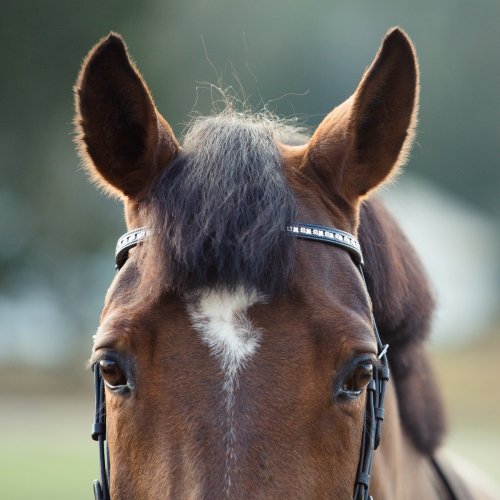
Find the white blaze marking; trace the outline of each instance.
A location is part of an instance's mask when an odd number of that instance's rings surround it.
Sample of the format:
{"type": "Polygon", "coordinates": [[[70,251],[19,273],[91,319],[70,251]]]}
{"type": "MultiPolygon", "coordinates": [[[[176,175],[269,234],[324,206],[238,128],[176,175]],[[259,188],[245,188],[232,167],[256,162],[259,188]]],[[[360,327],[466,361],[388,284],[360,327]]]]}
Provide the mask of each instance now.
{"type": "Polygon", "coordinates": [[[228,433],[226,437],[226,465],[224,491],[228,497],[231,485],[231,472],[235,464],[236,458],[235,453],[236,429],[234,423],[234,405],[238,374],[259,346],[261,332],[252,325],[247,315],[248,308],[263,299],[256,291],[248,292],[241,287],[232,292],[225,290],[208,290],[195,295],[188,305],[188,311],[195,328],[199,333],[203,342],[208,345],[212,353],[218,360],[223,371],[224,377],[223,387],[225,394],[225,401],[228,429],[228,433]]]}

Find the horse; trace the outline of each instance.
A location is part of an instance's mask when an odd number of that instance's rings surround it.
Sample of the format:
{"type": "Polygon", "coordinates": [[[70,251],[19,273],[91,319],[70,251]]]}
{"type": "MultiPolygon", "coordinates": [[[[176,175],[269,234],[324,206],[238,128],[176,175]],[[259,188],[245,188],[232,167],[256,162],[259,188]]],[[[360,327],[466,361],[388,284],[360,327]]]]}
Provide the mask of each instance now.
{"type": "Polygon", "coordinates": [[[77,146],[91,178],[101,189],[123,201],[127,233],[117,245],[117,273],[107,293],[91,355],[96,391],[96,419],[92,433],[100,447],[101,479],[93,484],[96,498],[131,499],[281,499],[400,499],[489,498],[459,475],[441,449],[446,425],[443,406],[425,344],[431,329],[434,302],[427,277],[414,250],[375,192],[398,172],[406,160],[414,137],[419,101],[419,70],[414,45],[400,28],[387,32],[377,53],[352,96],[331,111],[310,136],[271,115],[228,108],[220,113],[194,119],[180,143],[158,109],[122,38],[113,32],[101,40],[85,58],[75,87],[77,146]]]}

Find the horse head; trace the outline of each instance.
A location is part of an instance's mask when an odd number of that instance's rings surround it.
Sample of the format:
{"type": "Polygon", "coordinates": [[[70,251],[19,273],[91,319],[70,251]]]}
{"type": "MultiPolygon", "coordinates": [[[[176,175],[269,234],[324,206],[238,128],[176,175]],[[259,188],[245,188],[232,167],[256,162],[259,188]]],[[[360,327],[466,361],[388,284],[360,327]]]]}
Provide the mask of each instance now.
{"type": "Polygon", "coordinates": [[[101,41],[85,59],[76,87],[78,145],[88,171],[98,185],[124,202],[127,229],[147,228],[148,239],[131,250],[107,293],[91,358],[104,379],[112,498],[353,498],[367,403],[367,388],[381,359],[372,317],[378,320],[383,341],[394,345],[387,355],[398,380],[387,389],[385,434],[376,459],[371,491],[382,498],[411,498],[402,493],[407,481],[424,476],[423,457],[436,447],[442,431],[442,415],[430,373],[413,368],[428,367],[420,343],[427,334],[433,303],[418,261],[398,227],[371,194],[403,165],[413,139],[418,105],[419,73],[413,45],[401,29],[390,30],[352,96],[328,114],[312,135],[297,141],[297,133],[272,117],[228,110],[218,115],[194,120],[182,141],[177,140],[168,122],[158,112],[145,82],[130,59],[122,39],[113,33],[101,41]],[[366,260],[367,287],[351,254],[339,246],[290,237],[285,228],[296,221],[338,229],[360,239],[366,260]],[[400,395],[410,387],[420,387],[426,402],[410,403],[400,395]],[[406,474],[400,472],[401,464],[409,464],[406,474]],[[401,414],[410,418],[401,424],[401,414]]]}

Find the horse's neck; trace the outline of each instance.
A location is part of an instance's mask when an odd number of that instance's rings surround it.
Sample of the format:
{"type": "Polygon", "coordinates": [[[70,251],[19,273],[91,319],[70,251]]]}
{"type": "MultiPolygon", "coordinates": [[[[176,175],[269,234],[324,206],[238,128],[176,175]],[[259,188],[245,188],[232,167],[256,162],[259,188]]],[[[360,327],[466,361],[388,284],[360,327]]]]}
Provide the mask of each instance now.
{"type": "MultiPolygon", "coordinates": [[[[371,484],[371,493],[376,500],[430,500],[451,498],[445,484],[432,464],[429,456],[439,456],[445,425],[442,403],[429,359],[423,344],[430,332],[431,320],[434,306],[429,283],[418,258],[396,222],[377,200],[370,200],[362,207],[359,237],[365,256],[365,274],[378,326],[383,342],[391,344],[388,354],[392,377],[387,389],[384,424],[381,444],[374,456],[374,465],[371,484]]],[[[445,457],[443,472],[459,499],[499,499],[498,488],[488,485],[489,480],[476,471],[470,478],[472,466],[461,467],[445,457]]]]}
{"type": "Polygon", "coordinates": [[[431,364],[425,349],[424,342],[430,332],[433,307],[431,288],[419,259],[412,247],[393,218],[377,200],[370,200],[363,206],[359,231],[360,242],[363,248],[365,257],[365,275],[370,295],[373,303],[374,313],[383,343],[389,343],[388,357],[392,375],[391,385],[397,390],[400,417],[407,436],[422,454],[429,455],[440,446],[445,428],[445,419],[438,387],[434,378],[431,364]]]}
{"type": "Polygon", "coordinates": [[[419,500],[423,499],[430,500],[448,498],[443,494],[442,487],[428,457],[419,451],[405,433],[400,421],[395,388],[390,383],[387,390],[385,409],[385,417],[381,444],[375,454],[371,485],[371,493],[375,500],[419,500]]]}

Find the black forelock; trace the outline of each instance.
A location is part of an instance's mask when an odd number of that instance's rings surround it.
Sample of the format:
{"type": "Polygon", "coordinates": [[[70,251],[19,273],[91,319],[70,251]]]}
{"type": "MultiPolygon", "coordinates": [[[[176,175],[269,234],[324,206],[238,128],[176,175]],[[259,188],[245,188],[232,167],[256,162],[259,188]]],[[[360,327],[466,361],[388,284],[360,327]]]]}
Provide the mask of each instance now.
{"type": "Polygon", "coordinates": [[[276,145],[277,125],[270,119],[231,112],[227,112],[217,116],[197,119],[189,128],[179,155],[154,183],[145,212],[146,222],[154,237],[142,250],[142,267],[155,272],[146,272],[148,280],[153,280],[164,289],[180,291],[209,286],[221,286],[232,288],[239,286],[254,288],[273,294],[285,290],[291,267],[293,240],[286,235],[285,228],[294,218],[296,208],[294,198],[286,182],[280,154],[276,145]]]}

